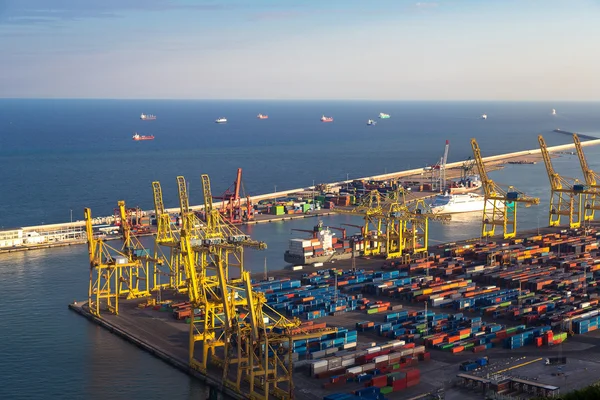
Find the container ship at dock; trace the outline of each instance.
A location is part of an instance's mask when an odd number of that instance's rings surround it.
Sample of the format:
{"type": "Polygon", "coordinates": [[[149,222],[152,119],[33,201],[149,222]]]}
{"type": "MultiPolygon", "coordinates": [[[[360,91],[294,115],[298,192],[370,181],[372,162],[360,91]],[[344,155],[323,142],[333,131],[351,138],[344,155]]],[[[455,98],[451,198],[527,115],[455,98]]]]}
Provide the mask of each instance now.
{"type": "Polygon", "coordinates": [[[324,227],[321,221],[312,231],[305,231],[312,233],[312,237],[304,239],[297,238],[289,240],[289,248],[284,254],[284,258],[285,262],[296,265],[304,265],[322,263],[338,260],[348,259],[360,256],[364,247],[364,238],[358,236],[346,237],[345,233],[345,229],[324,227]],[[341,239],[336,238],[331,230],[332,229],[342,230],[343,234],[341,239]]]}

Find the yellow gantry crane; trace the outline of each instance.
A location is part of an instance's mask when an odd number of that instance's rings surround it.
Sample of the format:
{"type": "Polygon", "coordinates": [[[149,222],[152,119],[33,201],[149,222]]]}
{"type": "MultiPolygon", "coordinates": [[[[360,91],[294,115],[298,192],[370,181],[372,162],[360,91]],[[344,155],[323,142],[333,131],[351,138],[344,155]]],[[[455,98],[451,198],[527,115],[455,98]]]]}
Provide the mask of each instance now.
{"type": "Polygon", "coordinates": [[[98,238],[94,235],[92,223],[92,214],[90,208],[84,208],[84,216],[86,223],[86,229],[89,259],[90,263],[90,275],[88,297],[89,310],[93,315],[100,316],[102,309],[114,314],[118,314],[119,308],[119,297],[122,295],[121,290],[122,284],[121,277],[128,274],[124,272],[139,267],[139,261],[131,261],[128,255],[108,245],[100,238],[98,238]]]}
{"type": "Polygon", "coordinates": [[[180,251],[185,251],[184,264],[189,289],[191,280],[196,279],[203,294],[201,302],[190,293],[190,300],[203,314],[202,318],[192,318],[190,324],[190,366],[206,373],[210,361],[223,365],[223,360],[217,350],[225,346],[222,314],[229,306],[222,303],[229,295],[221,294],[223,289],[222,282],[232,286],[240,282],[244,275],[243,256],[244,247],[265,249],[267,244],[253,240],[234,226],[228,223],[213,205],[209,175],[202,175],[206,223],[201,225],[189,209],[185,181],[183,177],[178,177],[182,224],[183,228],[180,233],[180,251]],[[195,342],[202,342],[202,353],[199,359],[195,357],[195,342]],[[192,248],[190,253],[185,246],[192,248]],[[186,241],[182,236],[184,232],[186,241]]]}
{"type": "Polygon", "coordinates": [[[386,196],[382,196],[377,190],[372,191],[363,197],[358,206],[350,210],[337,208],[336,212],[362,216],[365,222],[363,234],[370,243],[369,246],[365,246],[365,255],[385,255],[387,259],[398,258],[412,254],[427,253],[428,247],[428,220],[445,221],[449,220],[449,216],[432,214],[423,201],[406,202],[404,188],[399,188],[386,196]]]}
{"type": "Polygon", "coordinates": [[[127,256],[128,260],[128,264],[133,264],[133,266],[120,269],[119,281],[121,286],[120,291],[121,294],[126,294],[128,299],[150,296],[150,281],[149,268],[151,263],[161,265],[163,261],[150,257],[148,252],[143,246],[137,237],[133,236],[127,215],[125,201],[121,200],[118,205],[120,216],[120,233],[122,236],[123,244],[121,252],[127,256]]]}
{"type": "Polygon", "coordinates": [[[563,215],[568,218],[568,226],[571,228],[577,228],[581,226],[582,218],[582,200],[584,195],[594,195],[596,191],[591,191],[587,190],[586,185],[580,182],[576,179],[567,179],[558,174],[554,169],[550,155],[542,135],[538,135],[538,139],[546,168],[551,187],[551,195],[549,213],[549,226],[560,226],[563,215]]]}
{"type": "Polygon", "coordinates": [[[515,238],[517,229],[517,204],[522,202],[526,207],[539,204],[539,198],[530,197],[520,191],[516,190],[513,186],[509,186],[506,190],[502,188],[496,183],[488,177],[477,140],[473,138],[471,144],[474,156],[475,162],[478,168],[484,191],[485,202],[484,207],[482,225],[482,237],[489,237],[494,236],[496,226],[502,226],[504,239],[515,238]]]}
{"type": "Polygon", "coordinates": [[[173,229],[171,221],[171,216],[166,212],[163,201],[162,189],[160,183],[156,181],[152,183],[156,222],[157,226],[157,232],[155,236],[154,251],[154,259],[163,259],[165,262],[161,264],[155,264],[153,274],[153,290],[172,289],[181,292],[187,291],[187,287],[184,268],[181,264],[179,238],[177,234],[173,229]],[[166,276],[166,283],[162,280],[166,276]]]}
{"type": "MultiPolygon", "coordinates": [[[[579,138],[577,134],[573,134],[573,138],[578,156],[585,181],[589,188],[594,190],[597,192],[600,188],[600,175],[591,169],[588,164],[579,138]]],[[[584,209],[584,221],[592,221],[595,217],[595,211],[600,209],[600,204],[597,203],[597,193],[591,193],[586,195],[584,209]]]]}
{"type": "MultiPolygon", "coordinates": [[[[206,224],[194,233],[186,228],[195,223],[187,205],[187,194],[181,189],[185,187],[185,179],[178,177],[183,226],[180,232],[179,242],[182,261],[186,272],[189,298],[193,308],[200,313],[200,317],[193,316],[190,322],[190,366],[207,374],[210,363],[222,366],[224,384],[252,399],[268,399],[272,396],[282,399],[293,398],[292,361],[292,341],[291,330],[299,328],[301,322],[296,319],[289,320],[266,306],[266,301],[262,293],[253,292],[249,273],[244,270],[241,250],[245,247],[261,249],[267,248],[264,243],[255,241],[227,222],[213,206],[208,175],[202,175],[205,200],[206,224]],[[250,390],[245,392],[241,387],[243,378],[249,382],[250,390]],[[229,263],[226,258],[233,253],[240,263],[229,263]],[[201,354],[196,358],[196,343],[201,354]]],[[[335,328],[305,335],[303,337],[315,337],[335,332],[335,328]]]]}

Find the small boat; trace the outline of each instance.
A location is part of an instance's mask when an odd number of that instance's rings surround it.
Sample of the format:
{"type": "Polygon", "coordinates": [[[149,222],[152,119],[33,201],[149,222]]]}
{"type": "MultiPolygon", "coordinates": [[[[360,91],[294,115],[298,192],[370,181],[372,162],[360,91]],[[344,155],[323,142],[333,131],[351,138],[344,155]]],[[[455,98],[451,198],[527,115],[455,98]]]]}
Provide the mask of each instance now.
{"type": "Polygon", "coordinates": [[[487,118],[487,114],[482,114],[480,118],[484,120],[488,119],[487,118]]]}
{"type": "Polygon", "coordinates": [[[556,110],[554,109],[552,109],[552,115],[556,115],[556,110]]]}
{"type": "Polygon", "coordinates": [[[135,141],[154,140],[154,136],[152,135],[147,136],[143,135],[140,135],[136,132],[132,137],[133,140],[135,141]]]}
{"type": "Polygon", "coordinates": [[[156,116],[151,114],[146,114],[142,113],[140,116],[140,119],[143,120],[156,120],[156,116]]]}
{"type": "Polygon", "coordinates": [[[369,119],[367,122],[367,125],[371,126],[376,125],[376,122],[373,120],[369,119]]]}
{"type": "Polygon", "coordinates": [[[218,118],[215,122],[218,123],[226,123],[227,121],[227,119],[223,117],[218,118]]]}
{"type": "Polygon", "coordinates": [[[380,113],[379,116],[380,119],[386,119],[390,118],[390,115],[385,113],[380,113]]]}
{"type": "Polygon", "coordinates": [[[333,122],[333,117],[327,117],[323,115],[320,120],[322,121],[320,122],[333,122]]]}
{"type": "Polygon", "coordinates": [[[260,119],[267,119],[269,118],[268,115],[258,114],[257,118],[260,119]]]}

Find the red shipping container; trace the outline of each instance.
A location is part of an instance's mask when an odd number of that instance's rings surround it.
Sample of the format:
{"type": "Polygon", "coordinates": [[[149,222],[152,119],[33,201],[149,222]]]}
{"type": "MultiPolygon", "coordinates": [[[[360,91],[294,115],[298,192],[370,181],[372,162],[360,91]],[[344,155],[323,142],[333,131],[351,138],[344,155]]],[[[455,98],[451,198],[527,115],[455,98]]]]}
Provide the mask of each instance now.
{"type": "Polygon", "coordinates": [[[394,392],[402,390],[406,388],[407,382],[405,379],[399,379],[401,380],[397,380],[392,383],[392,387],[394,392]]]}
{"type": "Polygon", "coordinates": [[[387,386],[387,376],[385,375],[379,375],[381,376],[374,377],[371,381],[373,386],[381,388],[387,386]]]}

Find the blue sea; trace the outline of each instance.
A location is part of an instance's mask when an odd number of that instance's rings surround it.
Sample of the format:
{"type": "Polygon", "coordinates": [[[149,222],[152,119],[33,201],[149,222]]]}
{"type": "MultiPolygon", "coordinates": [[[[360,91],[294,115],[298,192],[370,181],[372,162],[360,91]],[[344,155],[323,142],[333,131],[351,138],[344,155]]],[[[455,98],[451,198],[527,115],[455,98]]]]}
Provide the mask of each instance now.
{"type": "MultiPolygon", "coordinates": [[[[571,137],[551,132],[557,128],[600,137],[600,103],[308,101],[6,100],[0,101],[0,228],[63,222],[82,219],[82,207],[91,207],[94,215],[110,215],[121,198],[129,205],[152,209],[151,181],[161,181],[167,207],[177,207],[176,176],[183,175],[190,183],[191,204],[202,203],[200,174],[209,173],[215,196],[224,191],[234,182],[237,167],[243,168],[244,192],[251,195],[306,186],[316,183],[341,180],[424,166],[435,163],[443,155],[445,140],[450,140],[449,162],[461,160],[472,155],[469,138],[476,137],[485,156],[538,147],[537,134],[543,134],[548,145],[571,143],[571,137]],[[130,139],[134,132],[157,137],[154,141],[135,142],[130,139]],[[158,115],[155,121],[140,121],[141,112],[158,115]],[[334,117],[334,123],[320,123],[321,115],[334,117]],[[377,120],[379,112],[391,114],[390,120],[377,120]],[[227,124],[214,124],[217,117],[227,117],[227,124]],[[257,113],[269,114],[269,120],[257,120],[257,113]],[[376,126],[366,126],[368,119],[377,119],[376,126]],[[485,112],[488,120],[478,118],[485,112]]],[[[167,365],[68,311],[67,303],[87,297],[88,264],[86,246],[0,255],[0,351],[4,361],[0,366],[0,398],[13,399],[206,398],[205,388],[167,365]]],[[[510,165],[489,175],[500,184],[510,184],[542,199],[541,205],[520,211],[520,230],[547,224],[549,185],[542,162],[535,165],[510,165]]],[[[258,225],[245,228],[254,238],[266,241],[269,247],[265,252],[247,252],[247,268],[262,275],[265,258],[270,272],[283,267],[282,254],[294,228],[309,229],[317,220],[307,219],[299,221],[258,225]]],[[[479,220],[465,216],[448,225],[431,224],[431,244],[479,236],[479,220]]],[[[554,160],[555,168],[564,175],[582,179],[577,157],[565,155],[554,160]]],[[[600,171],[600,147],[585,147],[590,167],[600,171]]],[[[338,225],[351,219],[347,215],[324,218],[327,225],[338,225]]]]}

